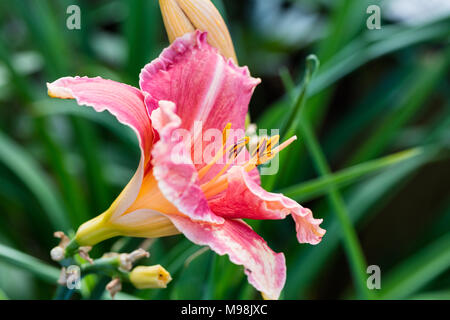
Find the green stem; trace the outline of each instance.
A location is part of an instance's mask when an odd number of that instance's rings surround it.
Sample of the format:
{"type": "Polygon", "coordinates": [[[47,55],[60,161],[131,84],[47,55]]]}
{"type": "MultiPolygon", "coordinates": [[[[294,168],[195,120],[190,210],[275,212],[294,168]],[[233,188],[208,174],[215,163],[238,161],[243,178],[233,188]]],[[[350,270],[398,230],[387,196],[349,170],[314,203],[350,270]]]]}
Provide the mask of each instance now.
{"type": "Polygon", "coordinates": [[[119,256],[113,256],[115,257],[102,258],[94,260],[93,263],[87,263],[82,265],[81,267],[81,271],[83,275],[84,276],[88,274],[95,273],[101,273],[109,275],[113,275],[117,270],[117,269],[120,265],[120,261],[119,256]]]}
{"type": "Polygon", "coordinates": [[[65,250],[65,256],[68,258],[73,256],[77,253],[80,246],[75,239],[72,239],[68,245],[65,250]]]}

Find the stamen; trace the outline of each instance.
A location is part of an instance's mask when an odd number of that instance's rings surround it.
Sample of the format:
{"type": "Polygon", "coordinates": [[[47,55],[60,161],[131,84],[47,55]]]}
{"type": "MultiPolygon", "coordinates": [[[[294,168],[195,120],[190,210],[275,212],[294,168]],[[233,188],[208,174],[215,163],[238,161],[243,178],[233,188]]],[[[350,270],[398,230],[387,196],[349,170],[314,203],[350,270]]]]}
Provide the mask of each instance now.
{"type": "Polygon", "coordinates": [[[224,150],[226,146],[226,142],[228,138],[228,132],[230,129],[232,125],[231,123],[227,123],[227,124],[223,130],[222,135],[222,147],[213,159],[204,167],[198,172],[199,179],[202,179],[216,162],[222,157],[223,157],[225,150],[224,150]]]}
{"type": "Polygon", "coordinates": [[[280,137],[278,135],[270,138],[269,142],[267,143],[267,147],[262,155],[257,154],[244,166],[247,172],[248,172],[255,168],[255,167],[265,163],[271,160],[281,151],[289,145],[298,138],[295,135],[276,147],[272,150],[272,146],[278,142],[280,137]]]}
{"type": "MultiPolygon", "coordinates": [[[[297,136],[293,136],[278,146],[274,149],[273,148],[273,153],[276,154],[280,152],[288,146],[293,142],[297,140],[297,136]]],[[[278,138],[279,140],[279,135],[278,138]]]]}
{"type": "Polygon", "coordinates": [[[228,132],[231,128],[232,124],[231,123],[227,123],[227,124],[223,130],[222,137],[223,135],[223,145],[225,145],[228,137],[228,132]]]}
{"type": "Polygon", "coordinates": [[[225,151],[224,148],[226,146],[222,146],[222,147],[218,152],[214,158],[205,166],[203,168],[199,170],[198,175],[199,179],[202,179],[209,171],[214,164],[222,157],[223,157],[225,151]]]}
{"type": "Polygon", "coordinates": [[[258,143],[256,149],[252,154],[252,157],[256,157],[254,156],[261,154],[261,150],[265,150],[265,148],[267,141],[267,137],[263,137],[258,143]]]}
{"type": "Polygon", "coordinates": [[[250,139],[249,137],[245,137],[241,139],[236,143],[235,143],[233,147],[229,152],[228,158],[230,159],[234,157],[235,158],[237,158],[237,156],[242,150],[245,145],[249,143],[250,139]]]}
{"type": "Polygon", "coordinates": [[[244,138],[240,140],[240,141],[230,148],[230,153],[229,158],[226,164],[225,165],[215,177],[203,185],[202,186],[202,190],[206,190],[211,186],[225,173],[242,150],[249,141],[249,137],[244,137],[244,138]]]}
{"type": "Polygon", "coordinates": [[[274,146],[279,142],[280,138],[279,134],[274,136],[269,140],[267,147],[267,151],[269,155],[271,154],[272,150],[272,146],[274,146]]]}

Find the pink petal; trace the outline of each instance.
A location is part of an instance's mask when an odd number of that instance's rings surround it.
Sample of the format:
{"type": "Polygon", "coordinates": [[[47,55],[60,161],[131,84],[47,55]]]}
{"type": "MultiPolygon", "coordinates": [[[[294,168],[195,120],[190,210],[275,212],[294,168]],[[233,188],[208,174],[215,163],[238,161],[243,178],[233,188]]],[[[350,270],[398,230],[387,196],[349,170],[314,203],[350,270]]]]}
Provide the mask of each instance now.
{"type": "Polygon", "coordinates": [[[129,207],[137,197],[143,178],[145,164],[148,162],[153,141],[153,135],[151,125],[144,102],[144,96],[140,90],[131,86],[110,80],[103,79],[99,77],[94,78],[82,77],[64,77],[47,84],[49,96],[57,98],[68,99],[76,99],[79,104],[93,107],[98,113],[107,110],[116,117],[118,121],[132,128],[135,132],[139,140],[141,149],[141,159],[137,170],[134,176],[115,202],[112,204],[114,215],[121,213],[129,207]]]}
{"type": "Polygon", "coordinates": [[[198,222],[193,222],[192,220],[178,216],[169,216],[177,229],[183,233],[191,241],[199,245],[207,245],[213,250],[220,255],[228,254],[231,261],[238,265],[243,265],[249,282],[258,290],[264,293],[267,298],[272,299],[278,299],[281,291],[284,286],[286,278],[286,273],[285,258],[283,253],[276,253],[269,248],[266,242],[247,225],[243,221],[233,220],[226,220],[224,224],[216,225],[198,222]]]}
{"type": "Polygon", "coordinates": [[[140,90],[128,85],[99,77],[94,78],[82,77],[64,77],[47,84],[49,95],[53,97],[65,99],[76,99],[79,104],[93,107],[98,113],[107,110],[116,117],[118,121],[131,127],[136,133],[139,139],[141,147],[145,154],[148,154],[153,140],[151,124],[144,103],[144,96],[140,90]]]}
{"type": "Polygon", "coordinates": [[[249,177],[250,175],[251,180],[253,180],[257,185],[261,185],[261,180],[259,172],[257,168],[255,168],[249,172],[248,173],[249,177]]]}
{"type": "Polygon", "coordinates": [[[140,83],[141,89],[149,94],[148,101],[149,105],[161,100],[173,101],[177,107],[177,113],[182,120],[182,127],[191,130],[195,121],[201,121],[204,129],[214,128],[222,130],[229,121],[233,124],[232,129],[243,129],[249,102],[254,89],[260,80],[251,77],[247,67],[237,67],[231,59],[227,60],[206,42],[206,34],[199,31],[180,37],[169,47],[163,51],[160,57],[144,67],[140,75],[140,83]]]}
{"type": "Polygon", "coordinates": [[[318,244],[321,240],[326,231],[319,226],[323,219],[314,219],[310,210],[303,207],[293,200],[282,195],[268,192],[261,188],[249,175],[242,167],[236,166],[230,169],[227,174],[228,186],[227,190],[215,198],[209,200],[209,205],[212,211],[218,215],[227,219],[252,219],[259,220],[284,219],[287,215],[291,214],[296,224],[297,238],[299,242],[303,243],[318,244]]]}
{"type": "Polygon", "coordinates": [[[204,221],[214,223],[223,223],[224,219],[215,215],[209,208],[207,201],[200,187],[197,171],[194,166],[189,152],[177,153],[176,163],[174,160],[174,150],[179,150],[185,148],[183,141],[176,141],[174,138],[176,130],[180,129],[181,120],[175,112],[175,106],[172,102],[164,101],[160,101],[160,107],[152,112],[151,117],[154,127],[161,139],[155,143],[152,153],[153,174],[158,182],[158,186],[165,198],[175,205],[180,212],[196,221],[204,221]]]}
{"type": "MultiPolygon", "coordinates": [[[[146,102],[150,112],[158,107],[158,101],[165,100],[174,102],[177,107],[177,114],[182,120],[181,127],[192,131],[192,158],[196,159],[195,153],[202,155],[207,143],[203,143],[200,147],[199,136],[193,128],[195,122],[200,122],[203,132],[211,128],[222,131],[228,123],[232,122],[232,129],[241,129],[244,135],[245,116],[248,110],[248,105],[255,87],[261,81],[251,77],[247,67],[237,67],[231,59],[227,60],[206,42],[206,33],[198,31],[179,38],[156,59],[142,69],[140,76],[140,87],[147,93],[146,102]]],[[[214,177],[221,169],[225,161],[220,164],[215,164],[202,180],[204,182],[214,177]]],[[[206,166],[205,162],[195,160],[195,164],[197,171],[206,166]]]]}

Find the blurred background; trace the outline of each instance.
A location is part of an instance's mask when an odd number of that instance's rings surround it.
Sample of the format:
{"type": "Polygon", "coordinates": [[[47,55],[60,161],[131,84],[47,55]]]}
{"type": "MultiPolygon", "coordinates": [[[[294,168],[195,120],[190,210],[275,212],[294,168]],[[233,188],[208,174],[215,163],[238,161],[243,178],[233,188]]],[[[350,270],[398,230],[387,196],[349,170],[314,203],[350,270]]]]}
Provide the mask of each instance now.
{"type": "MultiPolygon", "coordinates": [[[[223,15],[230,29],[240,64],[249,66],[252,75],[262,78],[250,106],[251,120],[261,128],[294,130],[301,139],[281,155],[279,175],[263,177],[263,185],[268,189],[282,192],[313,210],[315,217],[324,218],[323,227],[329,231],[318,246],[297,244],[292,219],[251,223],[273,249],[286,254],[288,273],[283,299],[450,299],[450,161],[449,157],[450,125],[449,41],[450,11],[449,0],[422,1],[418,0],[256,0],[246,1],[224,0],[214,2],[223,15]],[[366,267],[377,264],[381,271],[381,290],[368,290],[366,267]],[[373,13],[365,12],[370,4],[381,8],[381,29],[369,29],[366,22],[373,13]],[[320,61],[320,67],[311,76],[305,58],[314,53],[320,61]]],[[[83,222],[105,210],[129,180],[138,164],[139,150],[134,134],[107,113],[98,114],[71,101],[47,98],[46,83],[67,75],[100,76],[137,86],[139,70],[168,45],[157,0],[69,0],[12,0],[0,2],[0,299],[60,299],[56,285],[59,274],[58,266],[50,261],[49,252],[58,242],[52,237],[55,230],[74,231],[83,222]],[[67,7],[73,3],[81,7],[81,30],[70,30],[66,27],[67,7]]],[[[247,283],[242,268],[188,241],[181,235],[142,243],[142,239],[112,239],[95,247],[92,256],[97,257],[108,251],[128,252],[141,245],[152,253],[146,264],[161,264],[170,271],[174,279],[165,290],[136,290],[127,285],[119,298],[170,299],[259,299],[260,295],[247,283]]],[[[84,279],[82,290],[64,298],[107,299],[104,289],[108,279],[92,274],[84,279]]]]}

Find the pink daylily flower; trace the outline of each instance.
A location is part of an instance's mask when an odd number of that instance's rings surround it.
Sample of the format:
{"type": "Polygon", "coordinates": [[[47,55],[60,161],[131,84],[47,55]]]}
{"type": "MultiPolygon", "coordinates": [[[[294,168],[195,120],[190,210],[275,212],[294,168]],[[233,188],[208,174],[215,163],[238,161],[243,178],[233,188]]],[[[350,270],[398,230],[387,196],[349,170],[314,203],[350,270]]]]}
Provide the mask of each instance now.
{"type": "MultiPolygon", "coordinates": [[[[281,194],[268,193],[259,186],[259,172],[251,162],[222,164],[218,161],[210,163],[193,163],[193,152],[198,144],[182,155],[182,161],[173,161],[172,150],[186,148],[185,142],[172,138],[178,129],[184,129],[193,133],[195,122],[201,121],[203,131],[213,128],[221,130],[232,124],[232,128],[243,130],[249,102],[255,87],[261,80],[250,77],[249,69],[236,66],[232,60],[227,60],[206,42],[206,34],[198,31],[180,37],[156,59],[142,69],[140,76],[140,89],[102,78],[65,77],[47,85],[51,97],[76,99],[79,104],[93,107],[98,112],[108,110],[122,123],[131,127],[136,133],[140,143],[141,159],[135,175],[117,199],[105,213],[81,226],[75,239],[82,245],[91,245],[110,237],[120,235],[147,237],[158,237],[181,233],[197,245],[206,245],[220,255],[228,254],[233,263],[244,266],[249,282],[267,298],[277,300],[287,278],[284,254],[272,251],[264,240],[241,219],[282,219],[289,215],[293,216],[296,226],[297,238],[300,243],[318,244],[326,232],[320,227],[321,219],[314,219],[310,210],[281,194]],[[90,233],[93,225],[101,226],[90,233]]],[[[241,148],[244,156],[250,156],[245,148],[241,148]]]]}

